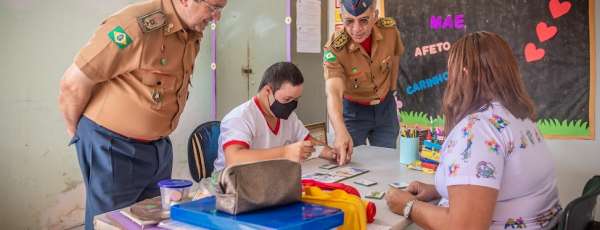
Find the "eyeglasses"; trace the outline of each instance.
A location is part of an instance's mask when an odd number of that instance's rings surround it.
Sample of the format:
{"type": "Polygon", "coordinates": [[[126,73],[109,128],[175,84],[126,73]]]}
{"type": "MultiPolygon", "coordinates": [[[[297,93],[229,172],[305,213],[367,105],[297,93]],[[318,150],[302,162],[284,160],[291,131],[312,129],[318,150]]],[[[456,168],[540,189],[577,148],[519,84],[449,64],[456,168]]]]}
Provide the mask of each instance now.
{"type": "Polygon", "coordinates": [[[201,0],[199,1],[205,3],[208,8],[211,14],[212,13],[218,13],[222,11],[223,9],[224,8],[220,6],[216,6],[209,3],[205,0],[201,0]]]}
{"type": "MultiPolygon", "coordinates": [[[[364,27],[368,25],[370,21],[370,17],[362,17],[364,18],[359,18],[357,21],[359,26],[364,27]]],[[[350,26],[355,23],[355,19],[347,18],[343,20],[344,25],[346,26],[350,26]]]]}
{"type": "Polygon", "coordinates": [[[346,27],[352,26],[356,23],[360,27],[364,27],[368,26],[371,22],[371,20],[376,19],[376,13],[379,11],[375,10],[370,10],[370,13],[366,14],[363,16],[359,18],[354,17],[350,17],[343,15],[344,16],[343,21],[344,26],[348,26],[346,27]]]}

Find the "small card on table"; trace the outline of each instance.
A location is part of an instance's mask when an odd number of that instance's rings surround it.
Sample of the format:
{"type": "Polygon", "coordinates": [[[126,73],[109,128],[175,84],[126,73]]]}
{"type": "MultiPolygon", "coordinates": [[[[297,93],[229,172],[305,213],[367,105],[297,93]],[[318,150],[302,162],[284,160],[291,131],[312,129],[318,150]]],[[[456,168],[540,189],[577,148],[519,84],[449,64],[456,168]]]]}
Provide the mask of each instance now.
{"type": "Polygon", "coordinates": [[[334,163],[329,163],[325,164],[318,167],[322,169],[326,169],[328,170],[333,169],[339,167],[339,165],[334,163]]]}
{"type": "Polygon", "coordinates": [[[376,199],[380,200],[381,199],[384,197],[385,193],[386,192],[376,191],[371,191],[370,193],[365,196],[365,198],[376,199]]]}
{"type": "Polygon", "coordinates": [[[377,182],[366,179],[359,179],[353,182],[355,183],[363,186],[367,186],[367,187],[377,184],[377,182]]]}
{"type": "Polygon", "coordinates": [[[399,189],[403,189],[407,187],[408,187],[409,184],[405,182],[395,182],[390,184],[388,184],[392,187],[399,189]]]}

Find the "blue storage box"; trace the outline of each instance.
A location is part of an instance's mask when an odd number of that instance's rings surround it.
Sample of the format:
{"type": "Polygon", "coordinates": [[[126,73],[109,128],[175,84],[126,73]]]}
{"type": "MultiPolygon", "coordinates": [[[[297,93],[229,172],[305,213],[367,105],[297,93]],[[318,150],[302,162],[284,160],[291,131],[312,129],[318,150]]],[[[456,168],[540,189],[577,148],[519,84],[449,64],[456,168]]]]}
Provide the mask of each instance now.
{"type": "Polygon", "coordinates": [[[426,148],[431,150],[440,151],[442,147],[441,145],[437,143],[433,143],[432,141],[427,140],[426,139],[423,143],[425,147],[426,148]]]}
{"type": "Polygon", "coordinates": [[[232,215],[216,210],[216,198],[212,196],[203,199],[175,205],[171,207],[171,219],[182,222],[210,229],[295,229],[304,229],[308,230],[321,229],[331,229],[342,225],[344,220],[343,212],[339,209],[306,203],[301,202],[236,215],[232,215]]]}

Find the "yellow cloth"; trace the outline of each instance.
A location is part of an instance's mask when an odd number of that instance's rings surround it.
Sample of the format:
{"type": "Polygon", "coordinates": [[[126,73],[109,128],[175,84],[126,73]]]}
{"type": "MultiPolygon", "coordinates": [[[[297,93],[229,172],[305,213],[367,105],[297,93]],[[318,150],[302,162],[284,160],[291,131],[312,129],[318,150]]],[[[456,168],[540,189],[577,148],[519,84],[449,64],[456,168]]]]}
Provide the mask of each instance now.
{"type": "Polygon", "coordinates": [[[305,202],[315,204],[341,209],[344,213],[344,224],[337,229],[341,230],[365,230],[367,222],[366,213],[366,204],[357,196],[349,194],[342,190],[324,191],[317,187],[313,186],[308,186],[304,188],[304,192],[301,199],[305,202]]]}

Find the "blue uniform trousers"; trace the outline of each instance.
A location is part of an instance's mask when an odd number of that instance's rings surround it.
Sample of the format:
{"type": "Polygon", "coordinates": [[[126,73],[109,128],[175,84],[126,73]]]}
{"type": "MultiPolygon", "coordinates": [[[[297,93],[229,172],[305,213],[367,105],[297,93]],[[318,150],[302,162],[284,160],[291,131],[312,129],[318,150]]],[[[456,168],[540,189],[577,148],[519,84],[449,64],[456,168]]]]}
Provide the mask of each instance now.
{"type": "Polygon", "coordinates": [[[345,125],[353,140],[354,146],[365,145],[368,138],[370,146],[375,146],[391,148],[396,148],[396,144],[399,132],[399,124],[396,105],[394,98],[391,91],[380,104],[374,105],[364,105],[350,101],[346,99],[343,100],[343,114],[345,125]]]}
{"type": "Polygon", "coordinates": [[[129,206],[139,201],[161,195],[157,183],[161,180],[170,178],[172,170],[172,144],[168,137],[150,142],[140,142],[115,133],[97,124],[84,116],[79,121],[76,132],[70,143],[76,145],[78,158],[86,190],[85,229],[93,229],[93,219],[95,215],[129,206]]]}

